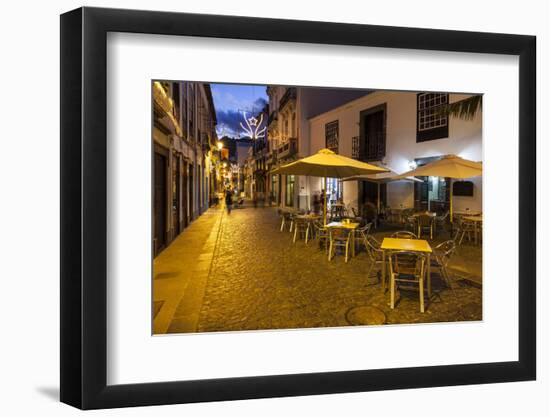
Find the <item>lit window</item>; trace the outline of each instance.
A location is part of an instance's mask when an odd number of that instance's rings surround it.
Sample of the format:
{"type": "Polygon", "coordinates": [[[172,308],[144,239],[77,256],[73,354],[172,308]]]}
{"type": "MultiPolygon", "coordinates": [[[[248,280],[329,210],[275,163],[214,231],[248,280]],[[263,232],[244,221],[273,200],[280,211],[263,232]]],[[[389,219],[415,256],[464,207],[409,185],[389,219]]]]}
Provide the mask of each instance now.
{"type": "Polygon", "coordinates": [[[444,93],[421,93],[417,95],[417,142],[439,139],[448,137],[448,115],[439,114],[440,107],[448,103],[448,94],[444,93]]]}

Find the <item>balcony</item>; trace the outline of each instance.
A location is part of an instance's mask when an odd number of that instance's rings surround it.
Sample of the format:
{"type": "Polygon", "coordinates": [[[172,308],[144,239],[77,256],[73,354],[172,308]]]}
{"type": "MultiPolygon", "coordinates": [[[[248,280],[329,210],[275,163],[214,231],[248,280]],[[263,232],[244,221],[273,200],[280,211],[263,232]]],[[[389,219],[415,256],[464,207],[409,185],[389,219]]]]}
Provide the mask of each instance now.
{"type": "Polygon", "coordinates": [[[281,160],[282,159],[286,159],[295,156],[297,153],[297,139],[295,138],[289,138],[287,142],[286,142],[280,146],[278,148],[276,152],[277,156],[277,159],[281,160]]]}
{"type": "Polygon", "coordinates": [[[273,111],[272,111],[268,118],[267,125],[268,126],[272,123],[277,121],[277,111],[275,110],[273,111]]]}
{"type": "Polygon", "coordinates": [[[291,87],[287,89],[285,93],[281,99],[279,105],[279,111],[281,111],[286,105],[288,103],[294,100],[296,100],[297,94],[297,90],[295,87],[291,87]]]}
{"type": "Polygon", "coordinates": [[[165,90],[161,83],[157,81],[153,83],[153,95],[155,112],[158,116],[159,121],[168,129],[172,132],[180,136],[182,135],[182,132],[178,122],[174,114],[174,103],[165,90]]]}
{"type": "Polygon", "coordinates": [[[359,136],[354,136],[356,137],[352,137],[352,158],[358,160],[359,160],[360,156],[360,140],[359,136]]]}

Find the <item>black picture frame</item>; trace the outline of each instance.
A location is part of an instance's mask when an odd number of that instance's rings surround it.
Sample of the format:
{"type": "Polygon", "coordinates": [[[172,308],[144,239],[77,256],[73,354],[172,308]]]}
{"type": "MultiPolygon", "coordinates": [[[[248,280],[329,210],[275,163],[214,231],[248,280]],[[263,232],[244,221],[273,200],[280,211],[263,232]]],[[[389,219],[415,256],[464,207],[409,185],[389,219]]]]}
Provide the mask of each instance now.
{"type": "Polygon", "coordinates": [[[532,36],[287,20],[95,8],[81,8],[61,15],[61,359],[61,401],[83,409],[89,409],[289,396],[533,380],[536,376],[536,181],[535,115],[536,111],[536,38],[532,36]],[[283,375],[246,377],[109,386],[106,382],[107,368],[107,284],[107,234],[106,51],[107,32],[120,32],[328,44],[514,55],[519,57],[519,271],[519,361],[505,362],[283,375]]]}

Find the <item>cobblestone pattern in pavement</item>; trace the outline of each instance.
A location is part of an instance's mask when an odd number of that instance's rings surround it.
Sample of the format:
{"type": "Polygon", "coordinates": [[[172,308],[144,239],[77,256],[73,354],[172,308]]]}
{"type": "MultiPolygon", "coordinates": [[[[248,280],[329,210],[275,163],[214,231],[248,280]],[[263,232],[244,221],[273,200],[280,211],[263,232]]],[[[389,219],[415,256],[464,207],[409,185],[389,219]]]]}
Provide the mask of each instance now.
{"type": "MultiPolygon", "coordinates": [[[[279,220],[273,208],[246,208],[234,210],[230,215],[224,214],[198,320],[197,332],[347,326],[346,313],[354,307],[367,305],[378,308],[384,312],[388,324],[482,320],[482,290],[468,285],[455,284],[454,293],[443,285],[437,274],[432,272],[433,294],[425,313],[419,313],[418,291],[401,291],[401,298],[395,309],[391,310],[388,304],[389,294],[383,294],[376,276],[366,277],[369,264],[365,251],[358,249],[356,257],[345,263],[343,256],[338,256],[328,263],[325,251],[320,249],[317,241],[310,241],[307,246],[302,239],[293,244],[291,233],[279,231],[279,220]]],[[[478,258],[481,264],[481,249],[477,248],[478,258]]]]}

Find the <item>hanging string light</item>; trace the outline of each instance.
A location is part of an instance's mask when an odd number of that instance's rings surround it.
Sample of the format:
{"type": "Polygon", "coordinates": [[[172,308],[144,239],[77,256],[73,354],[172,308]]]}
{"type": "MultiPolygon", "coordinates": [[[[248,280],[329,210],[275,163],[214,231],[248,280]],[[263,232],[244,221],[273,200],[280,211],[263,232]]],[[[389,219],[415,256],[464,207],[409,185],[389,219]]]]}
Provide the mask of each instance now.
{"type": "Polygon", "coordinates": [[[242,111],[243,116],[246,126],[240,121],[240,125],[244,132],[249,137],[254,140],[266,137],[265,136],[266,126],[262,127],[263,121],[263,113],[260,113],[259,119],[253,116],[247,117],[247,111],[242,111]]]}

